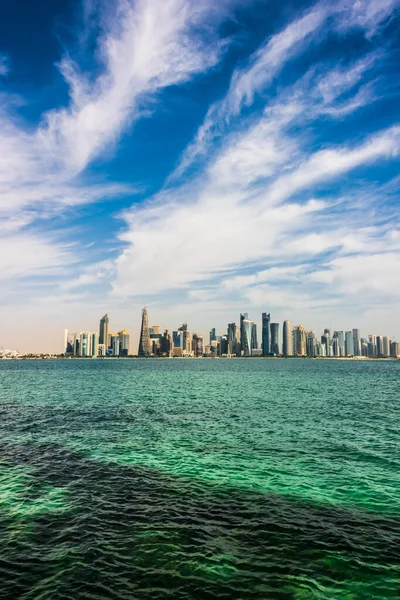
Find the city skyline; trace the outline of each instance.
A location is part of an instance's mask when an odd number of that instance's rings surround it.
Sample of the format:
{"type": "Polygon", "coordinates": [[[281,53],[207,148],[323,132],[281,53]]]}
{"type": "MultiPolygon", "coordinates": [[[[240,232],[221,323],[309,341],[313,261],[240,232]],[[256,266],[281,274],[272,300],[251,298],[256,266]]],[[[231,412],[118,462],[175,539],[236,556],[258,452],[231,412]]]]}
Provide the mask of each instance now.
{"type": "Polygon", "coordinates": [[[242,357],[261,356],[265,357],[276,356],[341,357],[396,358],[400,357],[400,343],[388,336],[369,334],[365,338],[357,327],[347,331],[325,328],[320,336],[314,329],[308,329],[301,324],[295,325],[286,319],[282,325],[282,335],[278,334],[281,330],[280,323],[271,321],[271,313],[263,312],[261,316],[261,345],[258,344],[257,323],[250,318],[248,313],[240,313],[239,324],[232,322],[227,324],[224,332],[219,333],[215,327],[211,328],[208,339],[203,335],[190,331],[186,321],[174,330],[164,329],[158,324],[150,325],[147,307],[143,306],[141,313],[141,321],[139,341],[137,352],[130,346],[130,333],[124,329],[116,333],[108,332],[110,320],[107,313],[99,320],[99,332],[71,332],[65,329],[64,337],[63,354],[82,357],[118,357],[137,356],[141,357],[162,356],[177,357],[192,356],[233,356],[242,357]]]}
{"type": "MultiPolygon", "coordinates": [[[[34,352],[59,350],[59,333],[67,325],[81,331],[94,330],[93,315],[115,314],[118,330],[129,327],[135,342],[139,341],[135,315],[145,303],[166,325],[183,319],[205,333],[211,322],[220,329],[242,311],[259,315],[268,307],[282,334],[283,320],[313,325],[318,332],[328,325],[349,330],[355,322],[363,332],[382,332],[400,339],[400,284],[400,227],[398,163],[400,152],[399,84],[400,0],[319,1],[237,0],[195,2],[191,0],[96,0],[44,0],[39,4],[25,0],[8,4],[1,21],[0,68],[0,346],[34,352]]],[[[258,317],[258,344],[262,341],[258,317]]]]}

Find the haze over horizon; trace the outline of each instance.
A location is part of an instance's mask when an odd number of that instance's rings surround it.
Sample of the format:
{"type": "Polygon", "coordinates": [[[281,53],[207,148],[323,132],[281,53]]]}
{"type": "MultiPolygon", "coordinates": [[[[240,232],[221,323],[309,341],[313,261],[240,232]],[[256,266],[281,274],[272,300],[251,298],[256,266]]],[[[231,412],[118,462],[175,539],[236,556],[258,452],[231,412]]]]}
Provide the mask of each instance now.
{"type": "Polygon", "coordinates": [[[244,311],[259,324],[263,310],[271,313],[272,321],[300,323],[320,335],[325,327],[400,338],[400,239],[399,190],[400,117],[399,112],[400,0],[316,2],[155,0],[82,0],[44,0],[38,5],[25,0],[2,7],[0,27],[0,259],[1,295],[0,347],[17,348],[22,352],[61,352],[64,329],[97,331],[100,317],[108,312],[112,332],[124,328],[131,332],[131,351],[136,351],[142,304],[148,305],[150,322],[172,330],[187,321],[190,331],[207,336],[212,326],[220,333],[244,311]]]}

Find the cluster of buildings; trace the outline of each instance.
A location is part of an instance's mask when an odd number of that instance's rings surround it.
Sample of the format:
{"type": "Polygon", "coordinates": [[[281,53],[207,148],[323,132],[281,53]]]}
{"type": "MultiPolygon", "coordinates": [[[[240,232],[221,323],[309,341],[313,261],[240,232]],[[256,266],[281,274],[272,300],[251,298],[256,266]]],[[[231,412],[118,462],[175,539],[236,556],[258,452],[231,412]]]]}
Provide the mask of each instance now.
{"type": "MultiPolygon", "coordinates": [[[[270,313],[262,313],[261,335],[259,340],[256,323],[249,318],[248,313],[241,314],[239,323],[228,323],[226,333],[218,336],[215,328],[211,329],[208,340],[196,333],[190,333],[186,322],[174,331],[165,330],[161,333],[159,324],[150,326],[147,308],[142,309],[142,319],[138,352],[138,356],[147,357],[153,356],[168,357],[234,356],[241,357],[261,356],[340,357],[400,358],[400,344],[386,336],[369,335],[368,339],[361,337],[359,328],[348,331],[332,331],[326,328],[319,338],[313,330],[308,330],[302,325],[293,326],[289,320],[284,321],[281,333],[280,323],[272,322],[270,313]]],[[[130,335],[125,329],[115,333],[109,332],[109,318],[106,313],[100,320],[98,332],[70,332],[65,329],[64,355],[84,357],[125,357],[130,355],[130,335]]]]}
{"type": "Polygon", "coordinates": [[[270,313],[262,313],[261,347],[259,347],[256,323],[249,318],[248,313],[240,314],[240,324],[229,323],[225,334],[218,336],[215,328],[211,329],[208,342],[206,344],[203,337],[195,333],[191,334],[186,323],[171,333],[166,329],[162,334],[158,325],[149,326],[148,312],[145,307],[142,312],[142,320],[138,352],[138,356],[192,356],[196,357],[207,356],[273,356],[346,357],[395,358],[400,357],[400,344],[385,336],[370,335],[368,339],[361,337],[359,328],[348,331],[335,331],[331,333],[330,329],[325,329],[323,335],[318,339],[314,331],[309,331],[302,325],[293,325],[287,320],[283,323],[282,344],[280,342],[280,323],[272,322],[270,313]]]}
{"type": "Polygon", "coordinates": [[[109,356],[120,357],[129,356],[130,335],[126,330],[122,330],[117,333],[109,332],[109,318],[107,313],[100,319],[99,332],[92,332],[84,331],[77,334],[77,332],[69,332],[66,328],[64,340],[64,354],[68,356],[93,357],[104,357],[109,356]]]}

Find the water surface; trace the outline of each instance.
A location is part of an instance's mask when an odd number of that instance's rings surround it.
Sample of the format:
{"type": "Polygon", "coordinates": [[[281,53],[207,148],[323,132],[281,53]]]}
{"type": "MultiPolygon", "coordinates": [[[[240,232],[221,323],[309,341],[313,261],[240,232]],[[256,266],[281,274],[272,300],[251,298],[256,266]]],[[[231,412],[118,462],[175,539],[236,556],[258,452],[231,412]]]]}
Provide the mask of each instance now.
{"type": "Polygon", "coordinates": [[[0,361],[0,586],[5,598],[42,599],[64,598],[291,599],[366,599],[399,598],[400,582],[400,362],[325,361],[272,359],[183,360],[151,360],[0,361]]]}

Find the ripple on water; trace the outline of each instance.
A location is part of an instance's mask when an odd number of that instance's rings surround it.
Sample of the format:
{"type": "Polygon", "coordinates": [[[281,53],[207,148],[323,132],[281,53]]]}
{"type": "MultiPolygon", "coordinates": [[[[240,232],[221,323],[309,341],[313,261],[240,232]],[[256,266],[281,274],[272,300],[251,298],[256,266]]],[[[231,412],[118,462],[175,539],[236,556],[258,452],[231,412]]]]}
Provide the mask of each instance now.
{"type": "Polygon", "coordinates": [[[7,382],[0,397],[0,540],[0,588],[5,598],[42,599],[66,598],[291,599],[381,599],[398,597],[400,576],[399,443],[397,388],[398,364],[369,365],[283,361],[205,361],[173,362],[133,361],[107,363],[103,362],[0,364],[0,383],[7,382]],[[385,414],[378,402],[370,402],[368,386],[379,389],[384,390],[385,414]]]}

